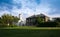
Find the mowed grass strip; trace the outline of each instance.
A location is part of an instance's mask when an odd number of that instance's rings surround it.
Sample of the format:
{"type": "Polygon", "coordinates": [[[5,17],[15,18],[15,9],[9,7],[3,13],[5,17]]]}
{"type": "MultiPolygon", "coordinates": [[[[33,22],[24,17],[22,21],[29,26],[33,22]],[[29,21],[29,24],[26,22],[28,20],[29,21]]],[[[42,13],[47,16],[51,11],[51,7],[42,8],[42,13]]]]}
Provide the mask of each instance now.
{"type": "Polygon", "coordinates": [[[0,29],[0,37],[60,37],[60,30],[58,29],[59,30],[56,29],[52,30],[54,29],[49,30],[45,29],[0,29]]]}
{"type": "Polygon", "coordinates": [[[56,27],[28,27],[24,26],[22,27],[13,27],[1,28],[0,31],[0,37],[60,37],[60,28],[56,27]]]}
{"type": "Polygon", "coordinates": [[[40,27],[28,26],[21,26],[17,27],[8,27],[0,28],[1,29],[60,29],[60,27],[40,27]]]}

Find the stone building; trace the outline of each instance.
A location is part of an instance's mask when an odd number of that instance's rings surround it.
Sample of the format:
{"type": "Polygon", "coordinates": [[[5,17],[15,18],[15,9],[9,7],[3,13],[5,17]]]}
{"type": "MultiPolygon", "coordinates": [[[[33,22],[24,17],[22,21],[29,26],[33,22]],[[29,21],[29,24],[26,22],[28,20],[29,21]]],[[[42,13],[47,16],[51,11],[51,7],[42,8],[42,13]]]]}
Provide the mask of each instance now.
{"type": "Polygon", "coordinates": [[[37,14],[39,15],[34,15],[30,17],[26,18],[26,24],[27,26],[31,26],[38,25],[37,21],[36,20],[37,17],[43,18],[44,23],[45,22],[48,22],[50,20],[49,17],[43,14],[37,14]]]}

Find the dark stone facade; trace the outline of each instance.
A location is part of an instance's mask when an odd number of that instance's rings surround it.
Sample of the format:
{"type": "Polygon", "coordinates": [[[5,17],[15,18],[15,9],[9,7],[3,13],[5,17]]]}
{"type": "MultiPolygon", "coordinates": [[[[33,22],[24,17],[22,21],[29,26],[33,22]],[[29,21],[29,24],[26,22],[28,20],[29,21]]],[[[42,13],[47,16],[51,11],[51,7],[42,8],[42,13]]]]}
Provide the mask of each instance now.
{"type": "Polygon", "coordinates": [[[26,18],[26,25],[29,26],[35,26],[39,24],[37,22],[36,19],[38,17],[45,19],[42,21],[46,22],[49,21],[49,17],[48,17],[43,14],[38,14],[40,15],[34,15],[30,17],[26,18]]]}

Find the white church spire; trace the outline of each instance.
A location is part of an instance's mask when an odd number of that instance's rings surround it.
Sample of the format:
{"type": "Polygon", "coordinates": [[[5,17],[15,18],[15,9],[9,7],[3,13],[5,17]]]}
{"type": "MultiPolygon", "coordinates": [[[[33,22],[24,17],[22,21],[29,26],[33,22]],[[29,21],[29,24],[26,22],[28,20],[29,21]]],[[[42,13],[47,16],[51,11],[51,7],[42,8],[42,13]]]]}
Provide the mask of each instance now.
{"type": "Polygon", "coordinates": [[[19,18],[20,20],[18,22],[18,26],[22,26],[23,24],[23,19],[21,14],[19,14],[19,18]]]}

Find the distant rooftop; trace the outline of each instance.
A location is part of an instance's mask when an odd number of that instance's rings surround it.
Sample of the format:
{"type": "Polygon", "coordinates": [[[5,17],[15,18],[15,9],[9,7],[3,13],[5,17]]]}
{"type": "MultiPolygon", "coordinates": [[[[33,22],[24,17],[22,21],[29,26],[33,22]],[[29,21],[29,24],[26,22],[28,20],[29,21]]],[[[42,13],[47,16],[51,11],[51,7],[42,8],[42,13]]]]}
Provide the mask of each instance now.
{"type": "Polygon", "coordinates": [[[38,15],[33,15],[27,18],[37,17],[41,16],[42,17],[49,17],[43,14],[36,14],[38,15]]]}

